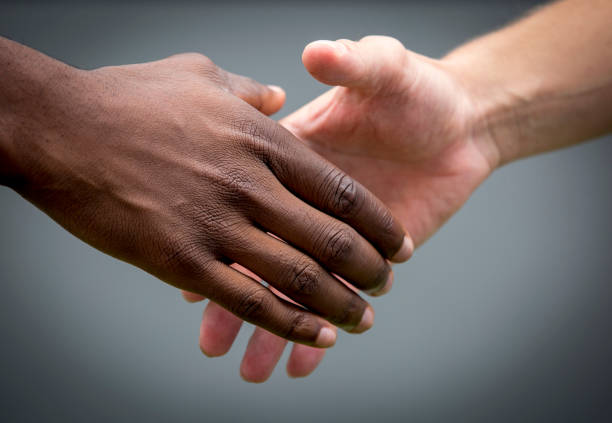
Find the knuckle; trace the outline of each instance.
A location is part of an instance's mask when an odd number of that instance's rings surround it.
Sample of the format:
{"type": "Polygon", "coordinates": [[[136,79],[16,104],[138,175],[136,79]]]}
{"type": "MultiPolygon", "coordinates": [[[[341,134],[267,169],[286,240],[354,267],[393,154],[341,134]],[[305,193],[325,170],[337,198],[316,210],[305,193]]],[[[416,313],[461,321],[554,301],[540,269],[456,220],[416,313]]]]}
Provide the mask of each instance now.
{"type": "MultiPolygon", "coordinates": [[[[379,225],[378,230],[383,239],[393,239],[397,238],[397,233],[396,222],[394,217],[388,209],[381,205],[378,209],[376,214],[378,218],[379,225]]],[[[403,241],[403,236],[401,236],[398,241],[400,246],[403,241]]]]}
{"type": "Polygon", "coordinates": [[[154,259],[148,259],[147,266],[141,266],[145,269],[151,269],[153,274],[165,281],[175,284],[180,288],[195,292],[202,294],[206,294],[208,282],[213,275],[212,269],[214,265],[215,259],[214,255],[194,237],[175,237],[170,237],[159,247],[154,259]]]}
{"type": "Polygon", "coordinates": [[[192,66],[204,69],[216,68],[216,66],[212,60],[208,57],[200,53],[191,52],[183,54],[183,58],[187,63],[192,65],[192,66]]]}
{"type": "Polygon", "coordinates": [[[263,288],[258,288],[246,294],[236,303],[231,308],[232,313],[248,321],[259,321],[267,312],[270,308],[270,304],[268,298],[268,293],[266,288],[262,287],[263,288]]]}
{"type": "Polygon", "coordinates": [[[191,52],[189,53],[185,53],[175,56],[185,67],[187,69],[193,72],[221,85],[227,85],[227,76],[210,58],[200,53],[191,52]]]}
{"type": "Polygon", "coordinates": [[[322,253],[324,258],[329,262],[337,264],[344,263],[351,258],[353,252],[355,240],[355,234],[347,227],[341,227],[340,229],[336,229],[327,237],[323,245],[323,249],[322,253]]]}
{"type": "Polygon", "coordinates": [[[229,194],[233,197],[238,197],[240,200],[250,196],[252,192],[256,190],[256,184],[249,172],[243,169],[235,167],[235,168],[226,169],[223,173],[221,178],[218,179],[218,184],[224,189],[225,193],[229,194]]]}
{"type": "Polygon", "coordinates": [[[356,201],[356,188],[354,182],[351,180],[345,182],[345,178],[342,178],[341,183],[338,184],[338,188],[336,194],[334,198],[336,210],[337,210],[344,216],[350,215],[352,210],[354,210],[356,201]]]}
{"type": "Polygon", "coordinates": [[[286,161],[290,162],[295,160],[294,156],[287,150],[287,146],[282,133],[282,128],[275,122],[263,116],[249,118],[239,119],[232,121],[233,136],[240,147],[259,159],[268,166],[276,168],[278,162],[282,162],[286,161]]]}
{"type": "Polygon", "coordinates": [[[198,240],[191,236],[182,236],[176,235],[169,236],[163,246],[160,247],[161,252],[160,257],[160,264],[162,268],[170,270],[179,269],[191,269],[200,268],[205,255],[202,246],[198,240]]]}
{"type": "Polygon", "coordinates": [[[187,52],[185,53],[181,53],[170,57],[170,59],[183,64],[186,66],[199,67],[210,67],[215,66],[211,59],[204,55],[200,53],[194,52],[187,52]]]}
{"type": "MultiPolygon", "coordinates": [[[[191,242],[196,242],[200,245],[206,245],[212,249],[215,240],[217,240],[221,237],[226,237],[233,232],[240,233],[247,223],[244,217],[232,207],[228,199],[218,196],[215,201],[211,201],[206,204],[199,202],[188,202],[175,207],[176,213],[180,217],[180,221],[176,226],[181,225],[192,233],[186,237],[191,242]]],[[[176,227],[177,232],[185,229],[180,229],[176,227]]],[[[214,182],[219,185],[219,181],[214,182]]]]}
{"type": "Polygon", "coordinates": [[[267,142],[271,141],[271,138],[264,127],[263,123],[259,120],[252,119],[246,118],[248,119],[239,119],[234,122],[234,127],[238,133],[240,135],[250,141],[255,140],[262,140],[267,142]]]}
{"type": "Polygon", "coordinates": [[[272,157],[274,152],[279,149],[278,142],[278,125],[274,124],[264,118],[246,118],[233,121],[232,125],[234,133],[234,137],[240,146],[253,155],[265,163],[268,163],[270,157],[272,157]]]}
{"type": "Polygon", "coordinates": [[[268,186],[269,182],[267,177],[259,171],[261,167],[256,161],[245,158],[237,161],[233,158],[224,158],[218,166],[213,169],[208,169],[203,176],[214,195],[212,199],[199,198],[199,201],[190,201],[187,207],[187,217],[194,221],[200,222],[210,229],[231,226],[241,222],[246,212],[250,213],[253,207],[261,203],[264,191],[268,186]]]}
{"type": "Polygon", "coordinates": [[[362,204],[363,200],[357,185],[353,179],[341,172],[332,172],[330,177],[331,181],[328,186],[332,187],[331,191],[330,206],[333,212],[343,218],[348,218],[354,216],[358,211],[362,204]]]}
{"type": "Polygon", "coordinates": [[[318,290],[320,283],[321,273],[317,267],[317,266],[310,262],[303,263],[299,263],[292,267],[291,275],[289,279],[289,289],[298,296],[307,296],[311,295],[318,290]]]}

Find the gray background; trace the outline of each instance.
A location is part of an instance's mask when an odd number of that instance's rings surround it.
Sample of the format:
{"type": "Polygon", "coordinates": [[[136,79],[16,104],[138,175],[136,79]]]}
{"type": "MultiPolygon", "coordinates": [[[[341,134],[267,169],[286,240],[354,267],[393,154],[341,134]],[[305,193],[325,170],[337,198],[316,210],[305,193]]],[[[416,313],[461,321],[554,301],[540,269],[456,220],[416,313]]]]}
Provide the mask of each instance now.
{"type": "MultiPolygon", "coordinates": [[[[0,188],[0,336],[0,419],[10,421],[234,421],[520,422],[607,421],[612,420],[612,288],[611,283],[612,145],[610,138],[510,165],[491,176],[461,211],[406,264],[398,268],[393,294],[373,301],[377,311],[376,328],[360,337],[343,334],[315,374],[304,380],[290,380],[284,373],[284,361],[265,385],[250,385],[239,379],[238,366],[251,328],[244,328],[233,350],[224,358],[208,359],[196,347],[202,305],[183,304],[177,291],[136,269],[105,256],[78,241],[10,190],[0,188]]],[[[530,2],[503,1],[463,2],[272,3],[138,2],[125,1],[105,3],[0,3],[0,33],[69,63],[86,68],[151,60],[184,51],[201,51],[226,68],[288,89],[287,113],[326,89],[308,76],[299,61],[305,43],[320,38],[357,38],[369,34],[391,34],[419,53],[438,56],[465,40],[497,27],[528,10],[530,2]]]]}

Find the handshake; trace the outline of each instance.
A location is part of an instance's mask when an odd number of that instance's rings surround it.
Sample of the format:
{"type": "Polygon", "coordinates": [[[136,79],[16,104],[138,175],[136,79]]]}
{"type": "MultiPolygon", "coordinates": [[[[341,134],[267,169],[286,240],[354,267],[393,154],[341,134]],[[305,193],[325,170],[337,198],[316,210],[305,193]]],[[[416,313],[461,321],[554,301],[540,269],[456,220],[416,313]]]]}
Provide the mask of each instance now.
{"type": "Polygon", "coordinates": [[[402,262],[453,213],[495,166],[494,157],[473,136],[474,111],[459,79],[445,68],[406,50],[398,40],[385,37],[367,37],[360,41],[317,41],[307,46],[302,57],[307,70],[320,81],[336,87],[278,123],[265,116],[281,109],[286,94],[281,89],[224,71],[202,54],[181,54],[156,62],[83,71],[52,61],[45,71],[43,95],[15,103],[24,116],[38,117],[17,125],[22,138],[7,149],[11,171],[4,174],[4,181],[78,237],[106,253],[137,266],[182,290],[188,302],[210,298],[202,324],[200,346],[207,355],[224,355],[237,334],[242,319],[258,326],[243,362],[243,377],[261,381],[269,375],[287,340],[297,343],[288,371],[295,376],[308,374],[336,339],[336,326],[354,334],[364,332],[374,324],[374,310],[357,292],[376,296],[389,292],[393,279],[390,262],[402,262]]]}
{"type": "MultiPolygon", "coordinates": [[[[306,376],[316,368],[326,348],[335,345],[337,328],[356,334],[372,328],[375,311],[357,292],[378,296],[389,292],[394,278],[391,263],[403,262],[466,201],[474,190],[500,165],[525,156],[578,142],[611,129],[609,116],[592,114],[587,122],[566,114],[565,93],[596,78],[565,71],[545,55],[536,66],[541,45],[528,44],[535,53],[522,56],[497,53],[512,38],[548,42],[540,36],[521,36],[531,28],[524,23],[468,44],[438,61],[409,51],[393,37],[371,36],[359,40],[315,41],[304,49],[302,60],[310,75],[333,88],[279,122],[266,117],[284,106],[284,91],[225,71],[201,54],[180,54],[160,61],[84,71],[66,65],[9,40],[0,39],[3,73],[0,85],[0,182],[14,189],[79,238],[102,251],[141,268],[181,290],[189,302],[210,299],[200,328],[201,351],[213,357],[227,353],[244,319],[258,326],[249,342],[240,372],[249,381],[264,381],[271,374],[288,340],[296,343],[286,369],[291,376],[306,376]],[[558,102],[537,107],[540,93],[558,93],[558,102]],[[524,83],[514,70],[542,77],[539,84],[524,83]],[[546,72],[556,75],[549,91],[544,90],[546,72]]],[[[605,110],[606,93],[584,90],[590,94],[575,99],[572,107],[605,110]]],[[[546,10],[528,19],[548,20],[546,10]]],[[[554,57],[574,57],[562,51],[554,57]]]]}

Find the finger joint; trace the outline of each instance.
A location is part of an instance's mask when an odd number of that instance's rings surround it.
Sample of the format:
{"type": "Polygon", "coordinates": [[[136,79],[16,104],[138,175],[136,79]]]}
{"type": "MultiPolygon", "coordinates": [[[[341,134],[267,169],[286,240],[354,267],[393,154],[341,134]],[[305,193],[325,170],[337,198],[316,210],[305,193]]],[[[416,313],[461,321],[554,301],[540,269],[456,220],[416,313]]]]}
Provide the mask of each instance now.
{"type": "Polygon", "coordinates": [[[352,231],[346,228],[341,228],[333,231],[330,236],[328,236],[325,242],[322,253],[324,258],[328,263],[341,264],[346,263],[352,255],[354,248],[355,237],[352,231]]]}
{"type": "Polygon", "coordinates": [[[317,266],[309,262],[305,263],[299,263],[292,268],[292,274],[290,278],[290,290],[297,295],[302,296],[309,296],[316,292],[320,286],[319,281],[322,273],[318,270],[317,266]]]}
{"type": "Polygon", "coordinates": [[[262,287],[263,288],[258,288],[244,295],[232,308],[232,312],[243,319],[249,321],[257,321],[268,312],[270,305],[268,299],[268,292],[266,288],[262,287]]]}

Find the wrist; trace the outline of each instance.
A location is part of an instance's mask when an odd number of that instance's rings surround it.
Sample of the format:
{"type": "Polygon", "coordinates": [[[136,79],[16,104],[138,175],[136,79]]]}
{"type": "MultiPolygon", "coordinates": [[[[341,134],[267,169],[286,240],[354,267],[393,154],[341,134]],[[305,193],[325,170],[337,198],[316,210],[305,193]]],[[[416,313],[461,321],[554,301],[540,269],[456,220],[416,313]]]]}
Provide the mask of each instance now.
{"type": "Polygon", "coordinates": [[[82,71],[64,64],[16,43],[0,38],[0,56],[3,62],[3,77],[0,83],[0,126],[2,130],[0,137],[0,184],[16,189],[31,182],[35,174],[40,174],[49,167],[48,161],[52,159],[47,144],[63,139],[61,122],[65,121],[66,111],[65,106],[70,102],[71,90],[82,71]]]}
{"type": "Polygon", "coordinates": [[[459,51],[450,54],[442,60],[446,68],[450,70],[462,85],[471,105],[472,112],[470,126],[472,138],[477,141],[479,147],[487,158],[493,170],[526,155],[520,148],[528,144],[530,121],[528,111],[534,101],[539,83],[526,77],[512,82],[504,80],[503,73],[492,63],[481,60],[487,55],[481,52],[475,57],[468,53],[464,54],[459,51]]]}

